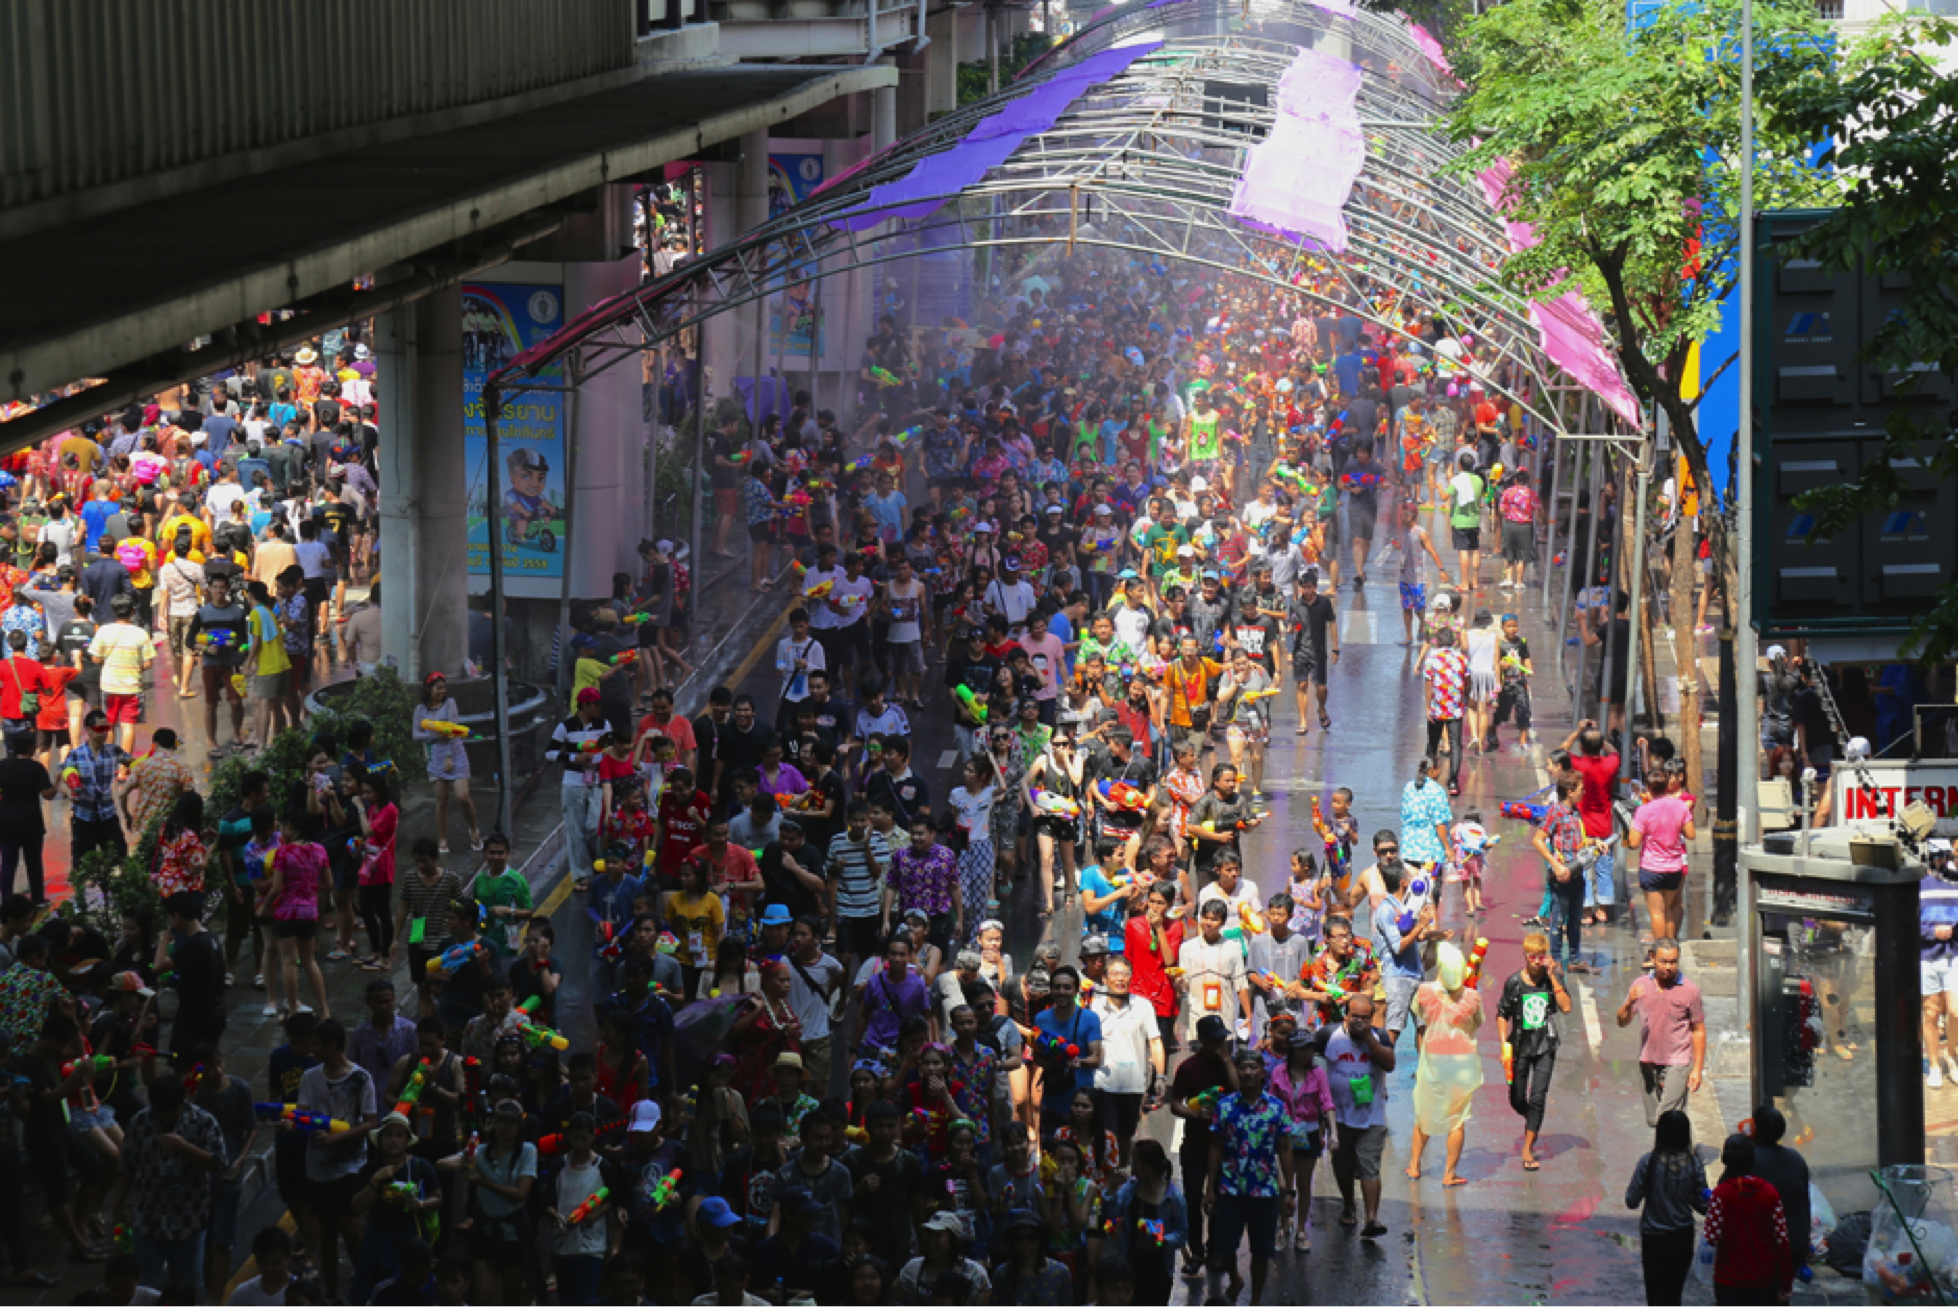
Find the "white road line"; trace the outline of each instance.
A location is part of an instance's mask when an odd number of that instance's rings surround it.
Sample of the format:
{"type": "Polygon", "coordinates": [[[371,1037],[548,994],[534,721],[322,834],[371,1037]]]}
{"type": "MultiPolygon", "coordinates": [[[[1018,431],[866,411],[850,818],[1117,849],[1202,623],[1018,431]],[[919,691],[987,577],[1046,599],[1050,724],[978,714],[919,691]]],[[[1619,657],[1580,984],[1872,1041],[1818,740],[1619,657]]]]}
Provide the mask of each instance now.
{"type": "Polygon", "coordinates": [[[1595,1059],[1599,1057],[1603,1039],[1602,1026],[1588,987],[1574,978],[1572,987],[1581,1015],[1588,1043],[1595,1059]]]}
{"type": "Polygon", "coordinates": [[[941,756],[938,763],[939,771],[944,772],[950,769],[958,759],[957,749],[948,749],[941,756]]]}

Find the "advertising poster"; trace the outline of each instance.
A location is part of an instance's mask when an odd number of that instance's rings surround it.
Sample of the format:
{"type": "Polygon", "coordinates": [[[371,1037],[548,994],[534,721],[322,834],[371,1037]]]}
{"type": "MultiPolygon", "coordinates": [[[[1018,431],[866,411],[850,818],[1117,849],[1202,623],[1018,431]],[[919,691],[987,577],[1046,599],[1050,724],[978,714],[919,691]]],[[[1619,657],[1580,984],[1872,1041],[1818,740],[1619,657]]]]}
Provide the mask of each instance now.
{"type": "Polygon", "coordinates": [[[556,331],[563,319],[563,291],[560,285],[467,283],[462,287],[463,314],[464,426],[469,492],[466,559],[469,576],[489,575],[488,541],[501,539],[506,577],[562,578],[569,538],[566,514],[564,395],[554,392],[530,392],[505,398],[498,422],[500,457],[498,504],[488,504],[487,443],[481,391],[488,373],[510,361],[517,353],[556,331]]]}
{"type": "MultiPolygon", "coordinates": [[[[819,325],[816,320],[814,283],[792,268],[788,289],[772,298],[770,306],[771,350],[783,357],[809,358],[820,349],[819,325]]],[[[825,174],[821,154],[771,154],[769,161],[769,202],[771,219],[808,197],[822,182],[825,174]]]]}

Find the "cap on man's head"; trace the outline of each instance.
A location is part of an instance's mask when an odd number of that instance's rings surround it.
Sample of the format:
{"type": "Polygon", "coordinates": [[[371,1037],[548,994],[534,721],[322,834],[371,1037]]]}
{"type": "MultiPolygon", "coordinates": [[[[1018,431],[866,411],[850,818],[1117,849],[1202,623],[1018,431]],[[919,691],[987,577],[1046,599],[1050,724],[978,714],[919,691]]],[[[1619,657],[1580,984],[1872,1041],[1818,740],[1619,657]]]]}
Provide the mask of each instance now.
{"type": "Polygon", "coordinates": [[[1084,938],[1079,951],[1081,957],[1106,956],[1109,952],[1108,942],[1100,935],[1089,935],[1084,938]]]}
{"type": "Polygon", "coordinates": [[[645,1133],[657,1130],[663,1117],[659,1103],[648,1100],[642,1100],[633,1106],[627,1133],[645,1133]]]}
{"type": "Polygon", "coordinates": [[[1229,1028],[1222,1018],[1216,1015],[1207,1015],[1199,1020],[1196,1029],[1198,1040],[1207,1043],[1218,1043],[1227,1040],[1231,1034],[1229,1028]]]}

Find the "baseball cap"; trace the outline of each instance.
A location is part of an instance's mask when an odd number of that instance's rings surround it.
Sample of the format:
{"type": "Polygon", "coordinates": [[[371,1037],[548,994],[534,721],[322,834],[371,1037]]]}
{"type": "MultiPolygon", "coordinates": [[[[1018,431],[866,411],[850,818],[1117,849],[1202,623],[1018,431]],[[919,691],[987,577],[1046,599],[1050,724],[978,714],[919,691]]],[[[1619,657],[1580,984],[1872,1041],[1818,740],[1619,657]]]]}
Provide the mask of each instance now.
{"type": "Polygon", "coordinates": [[[1085,937],[1080,947],[1080,957],[1104,956],[1108,954],[1109,948],[1105,939],[1098,935],[1090,935],[1085,937]]]}
{"type": "Polygon", "coordinates": [[[717,1196],[708,1198],[700,1203],[696,1210],[696,1220],[703,1220],[717,1228],[728,1228],[742,1223],[743,1218],[735,1214],[726,1200],[717,1196]]]}
{"type": "Polygon", "coordinates": [[[964,1231],[957,1213],[947,1210],[942,1210],[933,1214],[924,1224],[923,1228],[929,1230],[938,1230],[957,1235],[964,1231]]]}
{"type": "Polygon", "coordinates": [[[600,703],[600,692],[594,687],[587,687],[578,691],[576,701],[580,705],[600,703]]]}
{"type": "Polygon", "coordinates": [[[139,973],[132,971],[124,971],[111,976],[109,989],[114,993],[132,993],[146,999],[154,996],[155,991],[146,985],[139,973]]]}
{"type": "Polygon", "coordinates": [[[649,1100],[642,1100],[634,1105],[628,1127],[628,1133],[642,1133],[654,1131],[658,1128],[662,1118],[661,1108],[658,1104],[649,1100]]]}
{"type": "Polygon", "coordinates": [[[1220,1016],[1214,1015],[1207,1015],[1199,1020],[1196,1030],[1199,1040],[1205,1042],[1219,1042],[1227,1039],[1230,1034],[1229,1028],[1220,1016]]]}

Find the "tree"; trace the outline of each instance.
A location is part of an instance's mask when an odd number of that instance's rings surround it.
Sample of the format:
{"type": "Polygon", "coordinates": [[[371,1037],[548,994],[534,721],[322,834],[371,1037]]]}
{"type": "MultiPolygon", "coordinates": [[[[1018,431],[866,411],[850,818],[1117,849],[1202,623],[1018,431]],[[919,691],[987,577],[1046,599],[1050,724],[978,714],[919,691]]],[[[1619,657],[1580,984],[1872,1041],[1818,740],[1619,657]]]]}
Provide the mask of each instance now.
{"type": "MultiPolygon", "coordinates": [[[[1503,202],[1509,219],[1533,226],[1538,243],[1507,257],[1497,276],[1511,291],[1539,300],[1576,288],[1602,313],[1629,384],[1638,398],[1663,410],[1698,486],[1714,487],[1695,416],[1699,400],[1682,399],[1680,385],[1691,347],[1709,334],[1735,278],[1733,203],[1740,162],[1740,0],[1679,0],[1650,14],[1630,33],[1620,0],[1511,0],[1467,24],[1451,58],[1469,88],[1451,113],[1449,132],[1466,150],[1452,166],[1468,175],[1507,160],[1513,171],[1503,202]]],[[[1762,0],[1755,5],[1755,88],[1758,106],[1755,172],[1756,208],[1831,207],[1845,184],[1808,164],[1814,136],[1793,113],[1763,114],[1759,105],[1813,101],[1832,92],[1837,80],[1828,34],[1811,5],[1762,0]]],[[[1719,573],[1731,575],[1727,530],[1710,514],[1710,544],[1719,573]]],[[[1733,585],[1723,595],[1733,621],[1733,585]]]]}
{"type": "MultiPolygon", "coordinates": [[[[1841,205],[1802,238],[1801,251],[1833,272],[1862,266],[1866,275],[1902,275],[1910,280],[1904,303],[1863,350],[1861,360],[1900,376],[1896,389],[1910,394],[1927,374],[1913,367],[1929,361],[1948,379],[1959,374],[1959,307],[1955,303],[1955,273],[1959,271],[1959,105],[1959,81],[1917,52],[1951,46],[1957,30],[1951,22],[1900,17],[1887,20],[1845,54],[1840,81],[1827,92],[1778,104],[1774,111],[1788,120],[1782,129],[1799,137],[1833,140],[1827,162],[1843,172],[1849,187],[1841,205]]],[[[1901,490],[1893,460],[1919,459],[1937,482],[1950,482],[1959,472],[1959,438],[1950,409],[1925,422],[1911,411],[1898,410],[1887,424],[1886,457],[1870,460],[1857,481],[1807,493],[1797,503],[1817,516],[1819,532],[1839,531],[1864,514],[1896,506],[1901,490]]],[[[1930,664],[1945,661],[1959,645],[1959,587],[1947,586],[1936,605],[1918,620],[1901,654],[1930,664]]]]}

